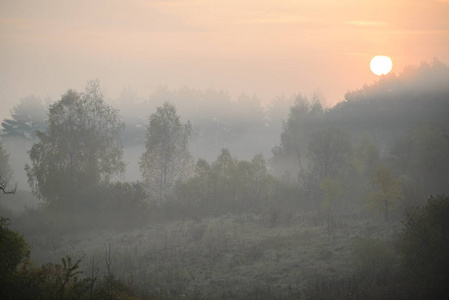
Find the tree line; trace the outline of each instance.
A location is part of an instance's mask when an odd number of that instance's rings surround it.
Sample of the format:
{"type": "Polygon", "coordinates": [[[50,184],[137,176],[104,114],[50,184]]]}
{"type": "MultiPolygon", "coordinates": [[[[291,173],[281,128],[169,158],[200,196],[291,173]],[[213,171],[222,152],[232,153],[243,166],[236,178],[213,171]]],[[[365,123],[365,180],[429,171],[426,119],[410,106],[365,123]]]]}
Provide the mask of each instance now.
{"type": "MultiPolygon", "coordinates": [[[[145,150],[140,157],[141,182],[124,182],[121,177],[125,169],[122,137],[125,130],[125,124],[118,110],[105,103],[98,81],[90,81],[82,93],[70,90],[48,108],[45,125],[24,114],[19,114],[23,106],[13,110],[14,116],[2,123],[6,135],[16,132],[23,138],[32,138],[35,142],[29,151],[30,163],[25,166],[32,193],[45,202],[45,212],[54,216],[84,215],[90,218],[83,229],[113,226],[136,227],[154,220],[177,218],[201,219],[205,217],[254,212],[271,214],[273,227],[279,213],[295,210],[319,211],[330,217],[338,212],[376,212],[387,221],[405,216],[404,229],[399,242],[404,273],[407,290],[418,288],[419,295],[441,295],[447,293],[444,285],[447,243],[447,196],[430,197],[429,194],[447,194],[449,173],[449,125],[447,121],[447,87],[414,90],[421,73],[449,74],[447,67],[435,62],[400,76],[383,77],[378,82],[347,94],[347,101],[328,109],[323,108],[319,102],[301,95],[296,96],[286,119],[282,124],[279,143],[272,148],[272,157],[267,159],[260,153],[248,160],[240,159],[224,148],[214,160],[199,159],[195,162],[190,150],[190,142],[196,126],[188,121],[182,122],[175,105],[165,101],[147,118],[144,138],[145,150]]],[[[27,282],[41,294],[43,289],[53,298],[75,298],[81,295],[93,297],[93,279],[80,281],[77,275],[78,263],[66,257],[60,265],[50,265],[34,268],[29,263],[29,248],[19,233],[10,230],[7,219],[1,219],[2,246],[10,257],[3,262],[2,284],[12,280],[10,287],[14,289],[16,283],[27,282]]],[[[0,148],[0,187],[3,192],[14,192],[7,153],[0,148]]],[[[103,284],[117,285],[125,295],[129,290],[111,277],[104,279],[103,284]]]]}
{"type": "MultiPolygon", "coordinates": [[[[440,84],[441,78],[449,78],[449,68],[438,61],[405,71],[400,77],[394,74],[346,95],[347,100],[331,108],[323,108],[318,100],[297,94],[281,127],[280,141],[272,150],[272,157],[266,158],[258,153],[248,160],[238,160],[225,146],[216,161],[200,158],[195,162],[191,153],[192,142],[199,126],[187,120],[183,123],[175,105],[168,102],[162,103],[147,119],[144,141],[145,149],[139,160],[142,181],[134,183],[121,182],[124,170],[122,139],[126,126],[118,110],[106,104],[100,90],[99,81],[90,81],[83,93],[70,90],[58,101],[49,106],[46,120],[42,126],[42,106],[35,110],[36,98],[28,99],[13,109],[11,119],[5,119],[2,124],[6,136],[36,137],[37,141],[28,153],[32,162],[25,167],[33,193],[50,207],[69,211],[84,207],[96,212],[104,210],[112,190],[122,189],[133,192],[131,198],[141,198],[139,206],[148,206],[153,212],[163,206],[186,210],[188,205],[198,206],[207,211],[234,212],[238,209],[258,211],[272,207],[295,206],[301,209],[322,209],[328,212],[367,209],[377,211],[387,219],[415,204],[426,195],[447,193],[449,136],[447,120],[443,117],[448,110],[446,98],[449,93],[446,86],[440,84]],[[269,182],[257,191],[257,201],[250,192],[260,177],[269,182]],[[437,79],[430,81],[429,74],[438,75],[437,79]],[[32,110],[37,111],[37,117],[32,117],[32,110]],[[420,82],[426,82],[425,89],[420,82]]],[[[202,96],[199,92],[182,90],[183,97],[202,96]]],[[[256,105],[258,100],[246,98],[240,102],[256,105]]],[[[263,114],[256,113],[262,128],[264,120],[263,114]]],[[[227,107],[224,93],[222,107],[227,107]]],[[[226,115],[227,108],[217,114],[226,115]]],[[[166,95],[168,91],[162,90],[159,94],[166,95]]],[[[190,115],[197,109],[190,108],[190,115]]]]}

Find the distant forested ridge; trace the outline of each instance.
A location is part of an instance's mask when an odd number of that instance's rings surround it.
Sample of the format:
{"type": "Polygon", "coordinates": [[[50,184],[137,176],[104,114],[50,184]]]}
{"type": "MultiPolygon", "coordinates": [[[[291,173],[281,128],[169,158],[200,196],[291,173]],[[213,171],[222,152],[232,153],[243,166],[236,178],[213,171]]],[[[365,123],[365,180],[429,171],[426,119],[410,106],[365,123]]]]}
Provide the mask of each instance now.
{"type": "Polygon", "coordinates": [[[396,133],[406,131],[411,127],[423,122],[434,122],[445,126],[449,124],[449,67],[435,59],[432,63],[423,63],[417,67],[408,67],[402,73],[383,76],[373,84],[364,86],[363,88],[348,92],[345,96],[346,101],[341,102],[327,112],[326,116],[327,122],[339,126],[355,133],[362,133],[366,131],[384,135],[385,142],[396,133]]]}

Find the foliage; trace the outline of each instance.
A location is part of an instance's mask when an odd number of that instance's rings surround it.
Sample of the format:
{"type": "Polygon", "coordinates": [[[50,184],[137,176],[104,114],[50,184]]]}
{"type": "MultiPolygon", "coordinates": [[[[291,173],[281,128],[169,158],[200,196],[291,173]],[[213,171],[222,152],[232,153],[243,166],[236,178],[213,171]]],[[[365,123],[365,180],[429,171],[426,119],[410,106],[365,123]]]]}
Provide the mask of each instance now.
{"type": "Polygon", "coordinates": [[[402,189],[401,185],[402,183],[400,179],[393,176],[391,172],[390,168],[384,165],[380,165],[371,175],[371,183],[377,190],[370,193],[368,200],[368,206],[373,210],[384,214],[386,220],[388,220],[390,212],[394,210],[398,203],[398,200],[402,198],[402,189]]]}
{"type": "Polygon", "coordinates": [[[337,201],[341,196],[343,192],[341,179],[339,178],[338,178],[327,177],[322,180],[321,184],[321,188],[323,195],[323,200],[324,200],[321,204],[322,209],[331,210],[337,201]]]}
{"type": "Polygon", "coordinates": [[[411,135],[410,156],[409,163],[411,174],[421,182],[422,186],[425,186],[427,190],[437,193],[442,192],[447,186],[447,179],[449,175],[449,158],[447,154],[449,153],[449,128],[438,124],[430,123],[425,123],[413,128],[411,135]]]}
{"type": "Polygon", "coordinates": [[[1,299],[133,299],[130,287],[114,277],[111,273],[100,280],[96,277],[99,272],[93,272],[91,277],[83,277],[80,264],[84,256],[74,262],[70,256],[63,257],[60,264],[46,263],[39,267],[34,266],[30,259],[30,247],[26,242],[22,235],[15,231],[9,229],[9,220],[1,217],[0,222],[0,295],[1,299]]]}
{"type": "Polygon", "coordinates": [[[103,278],[103,280],[98,283],[95,289],[94,294],[92,298],[95,299],[136,299],[136,298],[132,296],[132,292],[131,287],[127,285],[123,282],[118,279],[113,275],[108,275],[103,278]]]}
{"type": "Polygon", "coordinates": [[[351,127],[360,134],[366,131],[380,133],[386,138],[400,131],[404,131],[422,120],[446,123],[448,110],[447,99],[449,91],[446,83],[449,79],[449,66],[435,60],[430,63],[423,63],[419,66],[406,68],[401,74],[390,73],[372,84],[357,90],[348,92],[345,96],[346,101],[341,102],[330,111],[327,117],[339,123],[342,127],[347,128],[351,127]]]}
{"type": "Polygon", "coordinates": [[[367,193],[370,176],[382,161],[390,165],[393,173],[406,177],[416,186],[418,194],[446,193],[448,188],[447,182],[449,166],[448,156],[444,154],[449,152],[448,118],[449,108],[447,101],[449,90],[446,83],[449,77],[449,67],[436,60],[430,63],[425,63],[415,68],[408,68],[401,74],[384,76],[374,83],[358,90],[349,92],[346,96],[346,100],[326,110],[311,109],[310,102],[303,99],[291,107],[290,114],[283,127],[280,144],[273,149],[273,157],[271,161],[275,175],[280,176],[285,172],[295,175],[299,173],[298,182],[304,195],[310,202],[318,200],[323,196],[320,186],[330,162],[322,159],[316,164],[313,152],[316,145],[325,145],[315,141],[319,137],[314,137],[315,133],[331,128],[338,128],[345,133],[350,141],[358,139],[352,150],[347,153],[345,167],[339,166],[333,169],[342,174],[328,176],[341,178],[344,189],[344,199],[356,205],[356,201],[367,193]],[[311,150],[307,158],[304,154],[307,149],[311,150]],[[351,182],[351,189],[346,189],[351,182]]]}
{"type": "Polygon", "coordinates": [[[430,122],[422,122],[412,127],[406,132],[400,135],[395,139],[390,152],[392,165],[397,173],[406,175],[408,182],[412,182],[416,194],[438,194],[448,192],[447,178],[449,177],[449,158],[447,154],[449,151],[449,124],[430,122]]]}
{"type": "Polygon", "coordinates": [[[447,284],[447,278],[449,278],[449,196],[438,196],[429,198],[425,207],[415,209],[411,211],[406,215],[399,245],[402,257],[402,263],[410,285],[420,297],[430,299],[443,299],[449,297],[449,288],[447,284]]]}
{"type": "Polygon", "coordinates": [[[11,119],[5,119],[2,123],[3,130],[6,137],[35,138],[37,130],[41,131],[46,128],[45,120],[46,118],[46,107],[42,102],[42,100],[34,96],[30,96],[25,98],[21,99],[20,103],[11,110],[11,119]]]}
{"type": "Polygon", "coordinates": [[[313,133],[308,149],[309,157],[311,164],[311,169],[313,172],[317,172],[319,178],[323,179],[329,176],[334,177],[342,176],[347,168],[348,159],[351,152],[351,143],[349,135],[341,129],[331,127],[326,129],[313,133]]]}
{"type": "MultiPolygon", "coordinates": [[[[114,251],[111,255],[114,278],[131,289],[131,295],[139,294],[146,299],[245,299],[335,299],[388,299],[404,292],[401,288],[402,281],[393,247],[394,230],[391,224],[362,217],[358,214],[334,212],[335,232],[331,237],[326,232],[327,213],[293,211],[277,207],[277,211],[258,213],[244,213],[234,214],[225,212],[219,217],[192,220],[182,218],[162,223],[157,222],[130,230],[94,230],[81,235],[77,233],[64,235],[59,238],[61,244],[55,249],[34,247],[33,251],[45,252],[44,261],[58,253],[86,250],[90,253],[101,253],[105,243],[112,243],[114,251]],[[310,291],[318,277],[323,279],[315,292],[310,291]],[[311,296],[301,298],[305,294],[311,296]]],[[[99,297],[115,290],[114,283],[106,283],[106,277],[101,275],[107,272],[103,266],[102,274],[98,275],[93,294],[99,297]]],[[[204,206],[198,206],[199,211],[204,206]]]]}
{"type": "Polygon", "coordinates": [[[69,255],[61,259],[61,264],[47,263],[38,268],[32,267],[22,270],[12,283],[15,288],[14,290],[9,290],[5,295],[5,299],[135,299],[132,295],[129,287],[112,275],[106,276],[99,278],[94,273],[94,277],[83,277],[80,265],[82,258],[74,262],[69,255]]]}
{"type": "Polygon", "coordinates": [[[8,294],[13,292],[15,287],[14,282],[18,276],[21,269],[26,268],[30,261],[30,247],[26,242],[23,236],[19,233],[9,228],[9,220],[0,216],[0,291],[0,298],[7,299],[8,294]]]}
{"type": "MultiPolygon", "coordinates": [[[[79,266],[67,257],[59,264],[49,264],[36,268],[30,265],[17,269],[16,286],[23,287],[22,295],[45,298],[74,298],[110,299],[131,297],[136,289],[147,297],[162,298],[299,299],[401,299],[437,297],[446,292],[442,287],[447,276],[446,221],[446,206],[438,205],[431,210],[425,208],[409,213],[404,232],[400,244],[404,275],[398,265],[398,258],[388,237],[394,237],[398,224],[369,218],[356,210],[346,211],[345,200],[359,200],[370,191],[368,205],[388,219],[399,205],[404,211],[423,192],[447,190],[448,167],[447,90],[418,92],[404,84],[406,77],[382,77],[379,82],[350,94],[346,102],[324,111],[318,102],[312,104],[304,97],[298,97],[284,125],[280,143],[273,151],[272,169],[268,168],[264,157],[259,154],[250,159],[237,159],[226,149],[214,160],[199,159],[191,176],[176,175],[176,171],[186,174],[181,157],[190,157],[187,150],[190,132],[198,143],[193,148],[201,149],[202,134],[207,134],[216,145],[228,145],[244,132],[264,131],[270,121],[263,118],[258,99],[242,96],[237,104],[231,103],[225,94],[218,104],[208,100],[207,93],[182,90],[173,93],[176,98],[197,96],[216,109],[212,115],[202,114],[201,105],[189,105],[188,113],[199,118],[206,129],[182,124],[173,106],[167,103],[150,117],[146,146],[154,151],[145,162],[149,179],[144,183],[110,182],[108,175],[99,175],[100,180],[91,180],[90,162],[77,164],[74,172],[54,172],[52,179],[61,198],[97,200],[82,215],[91,217],[79,220],[79,213],[73,216],[73,224],[98,229],[81,233],[61,214],[34,216],[29,210],[22,216],[34,249],[41,247],[41,256],[87,249],[92,250],[99,244],[115,239],[122,249],[113,258],[115,275],[110,271],[111,254],[106,260],[108,273],[101,279],[95,269],[89,278],[82,278],[79,266]],[[147,199],[145,186],[151,188],[151,197],[167,203],[162,208],[147,199]],[[160,224],[158,217],[163,211],[177,220],[160,224]],[[437,122],[416,124],[421,112],[437,122]],[[282,174],[280,166],[287,170],[279,181],[269,174],[273,170],[278,175],[282,174]],[[255,114],[233,113],[240,106],[255,114]],[[326,210],[305,212],[308,208],[319,209],[318,203],[326,210]],[[352,150],[350,142],[358,137],[358,141],[352,150]],[[417,293],[407,294],[415,288],[417,293]],[[71,180],[72,175],[81,181],[71,180]]],[[[85,143],[75,149],[73,138],[66,138],[66,159],[49,151],[45,159],[56,158],[61,162],[50,165],[51,173],[71,158],[90,156],[85,143]]],[[[66,96],[82,101],[84,94],[66,96]]],[[[50,128],[40,136],[50,135],[50,128]]]]}
{"type": "Polygon", "coordinates": [[[101,227],[110,228],[124,228],[140,226],[147,223],[150,213],[147,201],[147,197],[143,183],[130,183],[117,182],[102,186],[101,193],[98,197],[99,198],[101,215],[96,215],[97,225],[101,223],[101,227]]]}
{"type": "Polygon", "coordinates": [[[157,197],[160,202],[166,204],[176,182],[184,180],[188,174],[192,159],[188,149],[188,143],[192,128],[191,123],[181,124],[180,118],[177,114],[175,106],[167,102],[162,106],[157,108],[157,111],[149,117],[149,123],[147,131],[145,146],[146,150],[141,157],[140,163],[140,167],[144,181],[149,187],[153,197],[157,197]]]}
{"type": "Polygon", "coordinates": [[[145,99],[139,99],[132,91],[126,90],[119,97],[117,102],[121,102],[120,109],[126,120],[127,126],[124,138],[125,143],[141,143],[145,141],[146,125],[148,118],[147,112],[156,110],[156,106],[161,106],[167,101],[174,105],[186,120],[190,120],[193,126],[189,142],[192,155],[197,158],[203,158],[209,161],[214,160],[221,149],[226,145],[232,152],[237,150],[242,157],[248,158],[262,151],[265,156],[270,154],[269,150],[278,138],[281,119],[287,117],[288,107],[280,114],[272,116],[268,119],[260,100],[255,96],[248,96],[243,94],[234,99],[226,91],[210,89],[204,91],[185,87],[172,90],[166,87],[159,87],[145,99]],[[278,126],[273,126],[274,122],[278,126]]]}
{"type": "Polygon", "coordinates": [[[283,174],[276,169],[280,168],[281,170],[285,169],[297,174],[299,166],[299,172],[304,172],[303,166],[305,155],[311,132],[316,129],[323,115],[323,110],[320,103],[316,100],[312,103],[305,97],[301,95],[297,95],[294,105],[290,107],[290,109],[287,121],[283,122],[280,144],[273,148],[273,166],[277,175],[283,174]],[[291,162],[293,158],[298,163],[293,166],[291,162]]]}
{"type": "Polygon", "coordinates": [[[50,106],[48,128],[43,132],[38,132],[39,141],[35,143],[29,152],[32,165],[25,165],[30,185],[34,194],[52,207],[67,208],[74,208],[102,182],[108,182],[113,175],[124,172],[124,164],[122,160],[122,144],[120,135],[124,127],[117,110],[105,104],[99,89],[99,81],[90,81],[84,93],[79,94],[71,89],[57,102],[50,106]]]}
{"type": "Polygon", "coordinates": [[[338,184],[335,182],[331,183],[329,178],[338,178],[343,179],[346,175],[348,169],[351,150],[351,144],[349,136],[346,132],[337,128],[332,127],[313,132],[310,137],[310,141],[308,145],[308,162],[307,169],[304,169],[299,175],[299,181],[303,192],[309,200],[318,202],[323,196],[323,191],[327,199],[324,201],[329,201],[330,192],[329,188],[333,185],[332,189],[335,190],[331,193],[338,192],[332,197],[338,198],[341,193],[337,191],[339,186],[343,185],[342,181],[338,184]],[[323,183],[325,186],[323,190],[323,183]]]}
{"type": "Polygon", "coordinates": [[[0,145],[0,189],[4,194],[14,193],[16,189],[17,184],[15,188],[10,187],[10,182],[12,178],[12,171],[9,164],[9,156],[3,148],[1,142],[0,145]]]}
{"type": "Polygon", "coordinates": [[[366,133],[360,136],[358,141],[354,147],[353,152],[352,159],[352,163],[356,169],[359,175],[365,176],[369,176],[375,169],[378,165],[380,160],[380,156],[378,147],[374,143],[368,133],[366,133]]]}
{"type": "Polygon", "coordinates": [[[251,195],[250,197],[253,201],[257,201],[266,200],[268,196],[267,188],[273,183],[274,178],[270,176],[270,175],[267,169],[266,162],[265,158],[260,154],[258,154],[253,157],[249,166],[249,173],[248,175],[249,187],[251,195]]]}
{"type": "Polygon", "coordinates": [[[49,263],[45,264],[39,268],[31,271],[27,276],[34,275],[35,284],[38,286],[38,295],[45,299],[78,299],[87,296],[88,286],[88,280],[80,279],[79,275],[82,273],[79,269],[82,258],[73,263],[70,256],[67,256],[61,259],[62,264],[55,264],[49,263]]]}
{"type": "Polygon", "coordinates": [[[177,192],[179,202],[183,204],[185,208],[190,207],[196,212],[200,211],[204,214],[212,214],[232,212],[241,212],[255,210],[260,207],[272,198],[277,181],[269,174],[266,166],[266,162],[262,155],[255,155],[251,161],[240,160],[233,158],[227,149],[223,149],[222,152],[212,164],[204,160],[198,160],[193,175],[183,184],[178,187],[177,192]]]}

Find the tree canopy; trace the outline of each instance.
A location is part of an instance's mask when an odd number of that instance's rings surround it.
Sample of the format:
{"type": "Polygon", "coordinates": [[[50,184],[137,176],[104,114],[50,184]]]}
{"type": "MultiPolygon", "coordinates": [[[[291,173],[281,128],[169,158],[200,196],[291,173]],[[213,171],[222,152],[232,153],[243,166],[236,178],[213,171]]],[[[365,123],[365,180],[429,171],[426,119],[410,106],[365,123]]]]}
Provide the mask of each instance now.
{"type": "Polygon", "coordinates": [[[102,182],[108,182],[112,176],[123,172],[125,167],[122,157],[123,146],[120,135],[125,127],[117,110],[105,104],[101,95],[98,81],[90,81],[84,92],[80,94],[72,90],[63,95],[59,101],[50,106],[49,114],[48,127],[45,131],[36,133],[39,141],[33,145],[29,153],[32,165],[26,165],[27,176],[31,187],[34,194],[51,205],[68,205],[70,200],[82,198],[76,196],[92,190],[102,182]]]}
{"type": "Polygon", "coordinates": [[[140,168],[144,180],[150,189],[153,197],[158,197],[162,203],[166,203],[170,194],[171,194],[175,183],[185,178],[192,163],[192,159],[188,147],[189,139],[192,128],[190,122],[182,124],[176,110],[175,106],[166,101],[162,106],[158,107],[156,112],[149,117],[149,124],[147,130],[145,146],[147,150],[141,155],[140,168]]]}

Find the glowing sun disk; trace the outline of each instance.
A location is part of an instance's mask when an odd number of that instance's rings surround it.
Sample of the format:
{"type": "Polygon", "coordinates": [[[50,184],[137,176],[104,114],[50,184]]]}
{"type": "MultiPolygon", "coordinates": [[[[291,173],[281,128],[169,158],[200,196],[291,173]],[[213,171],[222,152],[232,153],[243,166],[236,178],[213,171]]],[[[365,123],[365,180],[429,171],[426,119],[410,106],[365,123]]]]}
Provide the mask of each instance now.
{"type": "Polygon", "coordinates": [[[379,76],[384,75],[390,72],[392,68],[392,63],[391,59],[387,56],[376,56],[371,60],[370,65],[371,71],[375,74],[379,76]]]}

